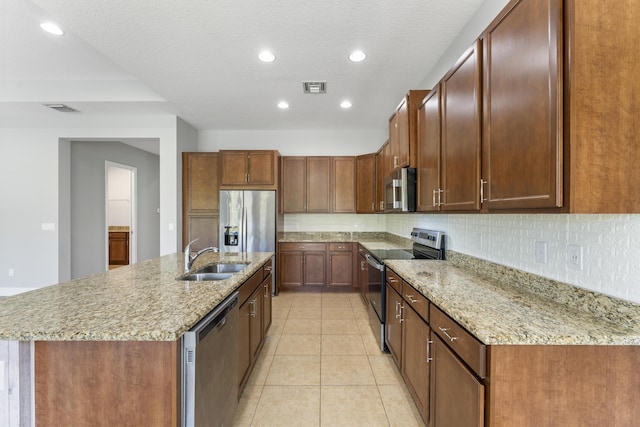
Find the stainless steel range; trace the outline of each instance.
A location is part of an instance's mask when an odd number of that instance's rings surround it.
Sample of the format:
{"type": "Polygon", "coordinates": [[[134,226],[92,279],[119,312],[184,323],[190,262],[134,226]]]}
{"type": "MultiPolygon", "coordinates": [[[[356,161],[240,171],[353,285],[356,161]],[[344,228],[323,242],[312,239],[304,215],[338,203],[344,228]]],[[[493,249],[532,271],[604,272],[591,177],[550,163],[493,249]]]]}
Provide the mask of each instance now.
{"type": "Polygon", "coordinates": [[[413,244],[412,249],[388,249],[370,250],[365,255],[368,265],[367,279],[368,283],[369,314],[370,324],[375,335],[380,338],[380,347],[382,351],[386,351],[385,338],[385,295],[386,273],[385,260],[397,260],[420,259],[445,260],[445,241],[443,232],[418,228],[414,228],[411,233],[413,244]]]}

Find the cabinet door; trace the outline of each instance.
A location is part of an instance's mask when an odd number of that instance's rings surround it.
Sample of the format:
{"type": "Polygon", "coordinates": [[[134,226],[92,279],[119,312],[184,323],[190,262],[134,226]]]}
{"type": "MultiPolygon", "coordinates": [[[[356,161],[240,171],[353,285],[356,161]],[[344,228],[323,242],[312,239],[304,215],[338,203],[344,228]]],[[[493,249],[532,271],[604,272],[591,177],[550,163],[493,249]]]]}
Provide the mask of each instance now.
{"type": "Polygon", "coordinates": [[[249,154],[245,151],[220,151],[221,181],[221,185],[246,185],[248,180],[247,178],[248,170],[247,155],[249,154]]]}
{"type": "Polygon", "coordinates": [[[386,286],[386,307],[385,342],[398,368],[401,368],[402,364],[402,314],[403,308],[402,299],[398,293],[388,284],[386,286]]]}
{"type": "Polygon", "coordinates": [[[219,214],[212,215],[190,214],[183,218],[186,228],[186,234],[183,236],[184,246],[188,243],[197,238],[199,239],[191,245],[191,251],[197,251],[207,247],[219,247],[219,214]]]}
{"type": "Polygon", "coordinates": [[[284,213],[301,213],[306,211],[306,183],[305,179],[306,173],[306,157],[283,157],[282,166],[282,204],[284,213]]]}
{"type": "Polygon", "coordinates": [[[332,162],[333,204],[332,212],[339,213],[355,213],[355,194],[356,190],[355,161],[355,157],[333,157],[332,162]]]}
{"type": "Polygon", "coordinates": [[[272,322],[272,279],[273,277],[271,273],[269,273],[262,283],[263,301],[262,326],[263,330],[262,335],[265,336],[272,322]]]}
{"type": "Polygon", "coordinates": [[[366,251],[360,247],[358,251],[359,252],[358,261],[358,278],[359,286],[361,297],[366,305],[369,302],[368,297],[368,273],[367,262],[364,255],[366,251]]]}
{"type": "Polygon", "coordinates": [[[375,176],[376,154],[368,154],[366,155],[358,156],[356,159],[356,169],[357,173],[356,182],[356,213],[375,213],[375,193],[376,187],[375,176]]]}
{"type": "Polygon", "coordinates": [[[239,309],[239,318],[238,331],[239,335],[238,340],[238,376],[239,394],[241,394],[244,385],[248,377],[252,361],[251,338],[251,314],[252,306],[250,303],[252,298],[249,298],[239,309]]]}
{"type": "Polygon", "coordinates": [[[562,194],[562,162],[563,136],[560,115],[562,111],[562,77],[561,73],[562,17],[560,2],[556,0],[542,1],[523,0],[514,5],[512,9],[489,27],[484,36],[484,104],[483,177],[487,182],[484,188],[485,205],[490,209],[521,208],[561,207],[563,203],[562,194]]]}
{"type": "Polygon", "coordinates": [[[306,157],[306,212],[311,213],[330,213],[331,189],[332,185],[331,180],[331,166],[330,157],[306,157]]]}
{"type": "Polygon", "coordinates": [[[272,151],[252,151],[247,154],[248,169],[247,173],[248,173],[247,181],[249,184],[260,185],[267,185],[271,186],[275,184],[275,153],[272,151]]]}
{"type": "Polygon", "coordinates": [[[437,86],[425,99],[418,111],[418,128],[417,132],[418,136],[418,142],[417,149],[418,153],[417,174],[417,211],[435,211],[439,210],[440,190],[440,172],[441,168],[440,159],[440,121],[441,119],[439,90],[437,86]]]}
{"type": "Polygon", "coordinates": [[[442,169],[441,173],[443,194],[442,195],[442,210],[479,210],[480,206],[479,194],[480,176],[480,135],[481,129],[480,116],[481,46],[479,40],[465,52],[453,68],[441,81],[442,111],[442,169]]]}
{"type": "Polygon", "coordinates": [[[298,287],[302,286],[304,278],[303,273],[303,261],[304,253],[301,251],[296,251],[292,252],[279,252],[279,264],[280,286],[285,288],[288,287],[298,287]]]}
{"type": "Polygon", "coordinates": [[[482,427],[484,423],[484,387],[450,349],[432,331],[431,336],[432,343],[431,348],[430,407],[431,427],[446,427],[473,426],[482,427]]]}
{"type": "Polygon", "coordinates": [[[109,232],[109,265],[129,265],[129,232],[109,232]]]}
{"type": "Polygon", "coordinates": [[[409,108],[406,97],[398,107],[396,116],[397,118],[397,162],[395,166],[399,168],[408,167],[410,163],[409,153],[410,151],[410,138],[409,129],[410,125],[409,108]]]}
{"type": "Polygon", "coordinates": [[[264,296],[263,297],[264,289],[262,286],[258,286],[250,297],[248,302],[251,304],[250,313],[250,320],[251,324],[250,329],[250,340],[251,356],[252,364],[256,358],[261,346],[263,338],[263,329],[262,320],[263,316],[264,296]]]}
{"type": "Polygon", "coordinates": [[[430,329],[426,322],[412,309],[407,307],[404,313],[404,334],[402,354],[403,359],[402,368],[402,374],[404,379],[417,407],[421,414],[426,424],[429,420],[429,363],[428,359],[429,355],[429,341],[430,329]]]}
{"type": "Polygon", "coordinates": [[[324,286],[326,283],[326,252],[308,251],[304,251],[304,277],[303,284],[306,286],[324,286]]]}
{"type": "Polygon", "coordinates": [[[376,169],[375,167],[376,183],[375,199],[376,203],[375,210],[377,212],[384,212],[384,174],[385,170],[384,165],[384,153],[382,147],[376,154],[376,169]]]}
{"type": "Polygon", "coordinates": [[[389,160],[388,167],[389,167],[388,172],[390,172],[397,168],[398,160],[399,143],[398,140],[398,115],[396,111],[389,120],[389,133],[388,162],[389,160]]]}
{"type": "Polygon", "coordinates": [[[218,153],[210,153],[183,153],[183,210],[190,213],[213,213],[218,212],[219,208],[218,159],[218,153]]]}
{"type": "Polygon", "coordinates": [[[339,245],[343,247],[343,249],[336,250],[330,250],[329,255],[329,275],[328,286],[343,286],[341,287],[353,286],[353,252],[351,243],[343,243],[339,245]]]}

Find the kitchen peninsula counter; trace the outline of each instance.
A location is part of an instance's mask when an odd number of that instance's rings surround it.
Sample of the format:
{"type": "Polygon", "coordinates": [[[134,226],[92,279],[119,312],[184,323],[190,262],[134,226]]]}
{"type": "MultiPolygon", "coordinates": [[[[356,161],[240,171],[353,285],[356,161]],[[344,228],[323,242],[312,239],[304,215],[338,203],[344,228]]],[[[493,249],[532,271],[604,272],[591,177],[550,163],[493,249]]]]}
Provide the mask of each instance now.
{"type": "Polygon", "coordinates": [[[127,266],[9,297],[0,301],[0,340],[15,341],[175,341],[180,337],[235,290],[272,257],[273,252],[232,254],[206,253],[198,258],[192,270],[214,263],[247,263],[247,267],[226,280],[203,282],[180,281],[175,279],[183,273],[184,255],[180,253],[168,255],[127,266]]]}
{"type": "Polygon", "coordinates": [[[482,342],[487,345],[640,345],[640,305],[624,301],[500,266],[494,264],[492,268],[502,270],[502,279],[483,276],[468,268],[463,268],[450,261],[408,260],[388,260],[386,264],[424,296],[482,342]],[[536,293],[536,285],[527,283],[527,275],[542,283],[536,293]]]}

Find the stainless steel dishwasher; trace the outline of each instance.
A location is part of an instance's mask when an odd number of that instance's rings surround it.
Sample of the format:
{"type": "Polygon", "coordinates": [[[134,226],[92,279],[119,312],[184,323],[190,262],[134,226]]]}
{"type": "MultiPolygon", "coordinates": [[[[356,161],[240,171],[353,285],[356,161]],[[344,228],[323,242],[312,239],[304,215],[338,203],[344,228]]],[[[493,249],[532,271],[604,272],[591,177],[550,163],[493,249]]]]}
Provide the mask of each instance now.
{"type": "Polygon", "coordinates": [[[231,426],[237,409],[238,401],[238,318],[239,314],[238,303],[238,292],[235,292],[191,329],[182,336],[182,427],[219,426],[231,426]]]}

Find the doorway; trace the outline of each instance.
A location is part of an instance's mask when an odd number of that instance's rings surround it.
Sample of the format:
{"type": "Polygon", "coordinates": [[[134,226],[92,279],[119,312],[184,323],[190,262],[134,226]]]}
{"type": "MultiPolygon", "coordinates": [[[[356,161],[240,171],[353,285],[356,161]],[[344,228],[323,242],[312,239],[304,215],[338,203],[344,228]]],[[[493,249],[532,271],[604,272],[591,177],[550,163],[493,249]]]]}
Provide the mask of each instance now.
{"type": "Polygon", "coordinates": [[[106,222],[105,226],[106,240],[106,271],[124,265],[134,264],[137,260],[137,214],[137,200],[136,187],[137,168],[131,166],[105,161],[105,181],[106,185],[105,192],[106,222]]]}

